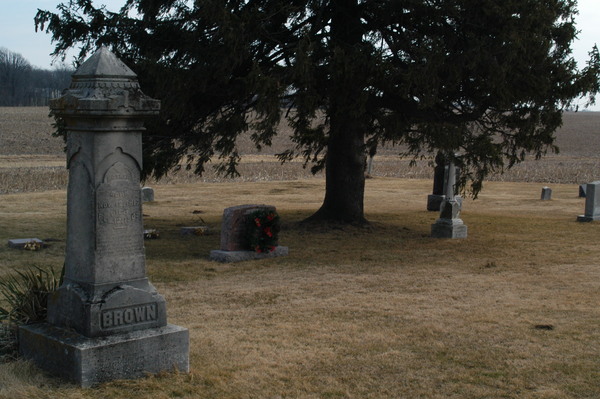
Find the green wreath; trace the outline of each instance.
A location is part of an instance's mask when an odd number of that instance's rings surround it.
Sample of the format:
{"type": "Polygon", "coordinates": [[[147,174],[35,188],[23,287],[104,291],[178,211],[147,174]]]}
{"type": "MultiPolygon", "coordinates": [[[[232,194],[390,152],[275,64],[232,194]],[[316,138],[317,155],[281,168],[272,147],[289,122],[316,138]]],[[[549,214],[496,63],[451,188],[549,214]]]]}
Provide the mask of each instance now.
{"type": "Polygon", "coordinates": [[[247,224],[246,229],[248,248],[258,253],[266,253],[274,251],[278,244],[278,236],[280,229],[280,218],[275,210],[261,209],[250,213],[247,215],[246,224],[247,224]]]}

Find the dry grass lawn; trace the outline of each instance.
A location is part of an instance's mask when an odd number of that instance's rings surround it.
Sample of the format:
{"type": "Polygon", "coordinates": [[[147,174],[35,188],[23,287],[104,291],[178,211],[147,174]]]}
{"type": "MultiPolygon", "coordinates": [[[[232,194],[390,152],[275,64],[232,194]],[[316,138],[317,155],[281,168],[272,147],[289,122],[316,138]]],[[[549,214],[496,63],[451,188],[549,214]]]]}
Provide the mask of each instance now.
{"type": "MultiPolygon", "coordinates": [[[[162,374],[135,381],[117,381],[84,390],[51,378],[22,361],[0,365],[0,398],[12,398],[476,398],[563,399],[600,397],[600,246],[600,224],[574,221],[584,208],[575,184],[553,185],[553,200],[540,202],[541,183],[488,183],[477,201],[466,200],[462,217],[470,232],[466,240],[432,239],[428,234],[437,214],[425,211],[426,195],[431,191],[431,180],[376,178],[367,180],[366,215],[372,223],[369,228],[309,229],[296,223],[317,209],[322,200],[324,182],[319,178],[278,182],[203,183],[155,186],[157,202],[144,205],[145,226],[161,231],[161,239],[146,241],[147,265],[150,278],[167,300],[169,322],[189,328],[191,337],[191,374],[162,374]],[[245,203],[266,203],[276,205],[284,223],[280,242],[290,247],[290,257],[226,265],[207,261],[208,252],[218,247],[220,217],[224,207],[245,203]],[[213,230],[213,235],[180,237],[179,226],[197,224],[201,217],[213,230]]],[[[65,190],[1,195],[0,199],[0,241],[15,237],[55,238],[50,247],[40,252],[17,251],[0,245],[0,273],[7,273],[34,265],[60,267],[63,261],[65,233],[65,190]]]]}

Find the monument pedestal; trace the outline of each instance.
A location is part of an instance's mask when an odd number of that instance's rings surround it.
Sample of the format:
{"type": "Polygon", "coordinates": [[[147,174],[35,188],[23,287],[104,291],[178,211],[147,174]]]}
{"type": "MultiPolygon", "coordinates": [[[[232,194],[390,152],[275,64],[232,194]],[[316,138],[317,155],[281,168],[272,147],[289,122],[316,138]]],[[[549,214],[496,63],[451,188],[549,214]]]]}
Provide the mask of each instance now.
{"type": "Polygon", "coordinates": [[[24,326],[19,329],[20,352],[25,358],[33,360],[40,367],[84,387],[89,387],[96,384],[117,379],[127,379],[144,377],[149,373],[157,373],[161,371],[178,370],[184,372],[189,372],[189,333],[187,329],[169,324],[163,327],[101,337],[89,338],[75,332],[44,323],[24,326]]]}
{"type": "Polygon", "coordinates": [[[445,200],[441,206],[440,216],[431,227],[431,236],[435,238],[467,238],[467,227],[460,218],[461,203],[455,200],[445,200]]]}
{"type": "Polygon", "coordinates": [[[434,238],[467,238],[467,227],[459,218],[458,220],[450,220],[449,222],[443,221],[438,221],[431,226],[431,236],[434,238]]]}

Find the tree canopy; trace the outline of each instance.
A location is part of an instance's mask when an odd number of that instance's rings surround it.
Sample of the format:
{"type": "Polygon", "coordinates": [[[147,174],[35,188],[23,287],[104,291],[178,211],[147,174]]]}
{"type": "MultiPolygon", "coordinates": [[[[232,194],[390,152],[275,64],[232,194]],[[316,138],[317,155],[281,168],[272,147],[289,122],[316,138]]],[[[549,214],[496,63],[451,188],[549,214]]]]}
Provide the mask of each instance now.
{"type": "Polygon", "coordinates": [[[250,131],[257,147],[269,145],[282,119],[292,126],[294,147],[279,155],[283,161],[299,155],[316,170],[326,167],[326,190],[324,204],[314,217],[354,223],[364,222],[363,206],[365,151],[383,143],[402,144],[414,157],[447,153],[462,170],[462,183],[469,181],[476,195],[486,175],[518,163],[528,154],[538,157],[555,148],[553,132],[562,124],[562,111],[582,95],[592,100],[600,88],[600,57],[597,47],[590,50],[590,61],[582,68],[573,60],[570,47],[577,34],[574,19],[577,3],[573,0],[192,0],[126,0],[118,13],[94,7],[90,0],[72,0],[58,6],[58,12],[38,10],[35,27],[51,33],[57,57],[73,46],[80,46],[80,59],[99,46],[107,45],[139,74],[144,92],[163,101],[161,117],[150,126],[144,140],[146,171],[160,177],[184,160],[200,174],[211,157],[220,158],[219,170],[233,176],[239,158],[234,141],[241,132],[250,131]]]}

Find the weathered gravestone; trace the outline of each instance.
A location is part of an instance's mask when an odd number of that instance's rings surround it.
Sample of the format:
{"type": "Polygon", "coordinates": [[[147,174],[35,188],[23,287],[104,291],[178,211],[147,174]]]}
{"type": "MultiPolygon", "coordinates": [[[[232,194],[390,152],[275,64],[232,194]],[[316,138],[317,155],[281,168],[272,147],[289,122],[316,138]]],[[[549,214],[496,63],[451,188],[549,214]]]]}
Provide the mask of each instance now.
{"type": "Polygon", "coordinates": [[[581,222],[589,222],[597,220],[600,220],[600,181],[594,181],[586,185],[586,193],[585,210],[585,214],[577,217],[577,220],[581,222]]]}
{"type": "Polygon", "coordinates": [[[552,189],[546,186],[542,188],[541,196],[541,200],[551,200],[552,193],[552,189]]]}
{"type": "Polygon", "coordinates": [[[221,231],[220,250],[211,250],[209,258],[213,260],[223,262],[232,262],[288,255],[288,247],[279,246],[276,241],[273,247],[266,251],[257,251],[251,247],[248,241],[249,229],[254,227],[248,225],[248,216],[259,210],[276,213],[275,207],[264,205],[240,205],[224,209],[221,231]]]}
{"type": "Polygon", "coordinates": [[[69,171],[67,198],[67,237],[64,282],[48,300],[48,323],[23,326],[19,331],[20,351],[25,358],[31,359],[45,370],[85,386],[115,379],[142,377],[147,374],[176,369],[188,372],[189,335],[187,329],[167,323],[165,300],[146,278],[140,188],[139,184],[142,158],[141,142],[144,117],[158,114],[160,103],[142,94],[135,74],[105,48],[101,48],[74,73],[71,85],[61,98],[51,101],[52,112],[64,120],[67,133],[67,164],[69,171]]]}
{"type": "Polygon", "coordinates": [[[150,202],[154,201],[154,190],[150,187],[143,187],[142,190],[142,201],[145,202],[150,202]]]}
{"type": "Polygon", "coordinates": [[[580,185],[579,186],[579,198],[585,198],[586,196],[587,185],[586,184],[582,184],[580,185]]]}
{"type": "Polygon", "coordinates": [[[467,238],[467,227],[460,218],[461,204],[454,195],[455,191],[456,179],[455,173],[456,169],[452,162],[448,166],[445,178],[445,197],[441,205],[440,216],[431,227],[431,236],[435,238],[467,238]]]}

